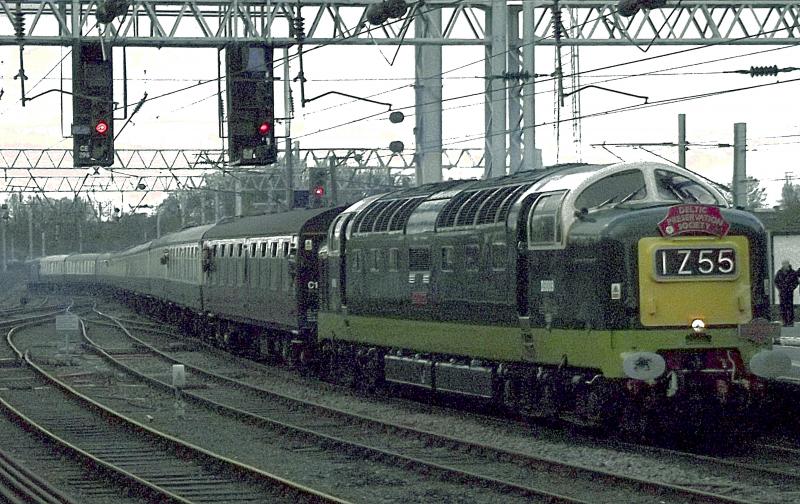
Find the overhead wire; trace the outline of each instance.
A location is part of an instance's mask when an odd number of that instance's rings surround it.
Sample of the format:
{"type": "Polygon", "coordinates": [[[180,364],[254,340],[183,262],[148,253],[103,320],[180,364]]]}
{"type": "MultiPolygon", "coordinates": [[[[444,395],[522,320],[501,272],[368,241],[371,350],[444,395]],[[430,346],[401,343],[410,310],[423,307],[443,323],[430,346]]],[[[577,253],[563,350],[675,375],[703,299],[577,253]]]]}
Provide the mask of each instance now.
{"type": "MultiPolygon", "coordinates": [[[[570,77],[574,75],[584,76],[586,74],[642,62],[648,61],[722,45],[728,45],[734,42],[762,36],[799,27],[800,23],[794,25],[756,33],[730,40],[720,41],[714,41],[701,45],[682,49],[658,55],[654,55],[586,70],[582,70],[574,74],[565,74],[564,77],[570,77]]],[[[352,121],[348,121],[335,126],[323,128],[303,135],[297,138],[305,137],[373,118],[384,113],[371,114],[352,121]]],[[[747,55],[739,55],[722,58],[712,61],[719,61],[793,47],[797,45],[779,47],[754,52],[747,55]]],[[[481,59],[444,71],[438,75],[442,76],[450,72],[464,68],[485,61],[485,57],[481,59]]],[[[442,101],[448,101],[486,94],[482,91],[449,98],[442,101]]],[[[552,80],[556,77],[549,77],[535,83],[537,84],[544,83],[552,80]]],[[[659,71],[655,70],[650,72],[644,72],[633,76],[643,76],[659,71]]],[[[500,55],[519,49],[513,48],[495,54],[500,55]]],[[[705,64],[701,62],[686,65],[687,67],[705,64]]],[[[395,110],[404,110],[412,107],[395,107],[395,110]]],[[[602,16],[598,19],[612,15],[615,11],[602,16]]],[[[500,89],[507,90],[514,86],[510,85],[500,89]]],[[[550,38],[551,36],[539,38],[539,40],[550,38]]],[[[568,122],[577,118],[567,118],[568,122]]],[[[474,106],[484,103],[486,101],[474,104],[474,106]]],[[[518,47],[523,47],[528,44],[522,44],[518,47]]]]}
{"type": "MultiPolygon", "coordinates": [[[[602,116],[631,111],[636,111],[654,107],[676,103],[698,99],[711,97],[734,93],[772,86],[793,83],[800,81],[800,77],[789,80],[765,83],[722,90],[670,98],[654,101],[642,104],[637,104],[596,112],[580,115],[580,119],[592,118],[602,116]]],[[[472,136],[468,137],[451,137],[446,140],[454,140],[448,143],[443,142],[443,145],[451,145],[482,138],[484,136],[472,136]]],[[[533,125],[526,125],[521,129],[526,129],[550,125],[555,121],[547,121],[533,125]]],[[[564,122],[573,120],[575,118],[566,118],[559,121],[564,122]]],[[[506,134],[505,130],[502,134],[506,134]]]]}
{"type": "MultiPolygon", "coordinates": [[[[760,37],[768,34],[791,29],[792,27],[785,26],[772,30],[764,31],[730,40],[709,42],[705,44],[658,55],[654,55],[646,57],[580,71],[575,75],[583,75],[595,72],[666,57],[721,45],[727,45],[737,41],[755,37],[760,37]]],[[[195,84],[149,97],[146,101],[151,101],[173,95],[210,83],[216,82],[220,78],[213,78],[199,81],[195,84]]],[[[365,31],[357,32],[342,38],[319,44],[306,49],[305,53],[335,44],[347,39],[357,37],[375,30],[385,29],[384,25],[380,25],[369,28],[365,31]]],[[[302,135],[304,137],[356,123],[385,113],[381,112],[380,114],[373,114],[357,119],[302,135]]],[[[485,61],[485,57],[444,71],[439,75],[443,77],[447,74],[485,61]]],[[[449,5],[454,6],[462,2],[460,0],[456,0],[449,4],[437,5],[424,12],[417,12],[410,15],[411,18],[436,9],[440,9],[449,5]]],[[[472,97],[482,93],[472,93],[448,98],[443,101],[450,101],[472,97]]],[[[604,14],[593,20],[584,20],[581,24],[609,17],[617,13],[615,9],[610,12],[604,14]]],[[[491,56],[500,56],[511,51],[515,51],[528,44],[521,44],[514,48],[504,50],[491,56]]],[[[634,74],[630,77],[635,77],[659,73],[656,71],[634,74]]],[[[383,91],[377,94],[383,94],[405,88],[406,86],[383,91]]],[[[346,103],[327,107],[323,110],[328,110],[346,105],[346,103]]],[[[792,47],[789,46],[757,52],[751,54],[792,47]]],[[[391,24],[404,21],[404,19],[399,19],[384,24],[391,24]]],[[[202,99],[181,108],[187,108],[202,101],[202,99]]],[[[289,62],[298,56],[292,55],[288,57],[289,62]]],[[[548,36],[537,39],[539,41],[552,37],[548,36]]],[[[397,108],[399,110],[411,108],[410,106],[397,108]]],[[[279,68],[283,63],[282,61],[275,65],[279,68]]],[[[687,67],[705,63],[693,63],[687,67]]],[[[536,82],[547,82],[553,78],[536,82]]],[[[614,79],[620,79],[629,77],[617,77],[614,79]]],[[[745,55],[738,55],[733,57],[742,57],[745,55]]],[[[319,110],[311,113],[317,113],[323,111],[319,110]]],[[[564,120],[573,120],[576,118],[569,118],[564,120]]],[[[721,58],[720,60],[733,58],[721,58]]],[[[585,117],[593,117],[593,114],[585,117]]]]}

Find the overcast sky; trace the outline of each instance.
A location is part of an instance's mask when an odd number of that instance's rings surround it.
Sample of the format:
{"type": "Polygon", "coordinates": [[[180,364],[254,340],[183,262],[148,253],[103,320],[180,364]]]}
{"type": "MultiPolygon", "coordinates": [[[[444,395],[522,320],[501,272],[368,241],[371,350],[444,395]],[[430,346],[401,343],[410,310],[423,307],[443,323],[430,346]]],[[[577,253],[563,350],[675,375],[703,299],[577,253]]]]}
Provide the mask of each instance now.
{"type": "MultiPolygon", "coordinates": [[[[760,88],[605,115],[596,114],[644,103],[642,99],[590,88],[580,93],[580,143],[576,143],[574,123],[565,121],[560,127],[560,148],[556,149],[555,98],[552,79],[539,78],[536,99],[537,147],[543,149],[544,164],[572,161],[601,162],[655,160],[660,156],[677,161],[676,147],[652,147],[654,154],[632,147],[591,147],[600,143],[677,142],[679,112],[687,115],[687,138],[691,145],[686,166],[714,180],[730,185],[734,149],[715,145],[733,143],[734,122],[747,122],[747,174],[758,178],[768,190],[768,204],[777,204],[785,174],[794,172],[800,150],[800,124],[797,101],[800,89],[800,71],[759,78],[718,72],[759,66],[800,67],[800,48],[788,46],[709,47],[641,62],[635,60],[687,50],[687,46],[653,47],[646,54],[635,47],[588,47],[579,49],[580,86],[592,84],[647,97],[649,103],[752,86],[760,88]],[[593,72],[596,67],[632,63],[593,72]]],[[[309,52],[305,57],[306,97],[313,97],[328,91],[339,91],[388,102],[409,116],[401,125],[388,122],[388,108],[331,95],[300,108],[299,84],[293,83],[295,114],[291,135],[304,147],[387,147],[391,140],[401,140],[413,150],[413,48],[403,47],[390,67],[395,47],[330,47],[309,52]],[[365,120],[358,119],[374,114],[378,116],[365,120]]],[[[225,144],[218,138],[216,82],[147,102],[116,143],[118,148],[220,148],[225,144]]],[[[71,139],[61,137],[70,131],[72,98],[64,94],[62,118],[60,95],[52,92],[21,107],[19,83],[13,79],[19,69],[17,47],[0,47],[0,87],[5,91],[0,102],[0,147],[71,148],[71,139]]],[[[482,147],[484,121],[482,48],[444,48],[444,97],[444,148],[482,147]],[[447,71],[474,62],[456,71],[447,71]]],[[[151,97],[217,76],[217,50],[128,48],[128,102],[134,103],[146,92],[151,97]]],[[[70,55],[58,66],[68,49],[29,46],[24,50],[29,96],[57,87],[63,72],[65,89],[70,89],[70,55]]],[[[547,74],[554,72],[554,48],[538,47],[536,53],[536,73],[547,74]]],[[[122,101],[122,49],[115,49],[115,99],[122,101]]],[[[571,98],[559,112],[563,120],[573,116],[571,98]]],[[[569,48],[563,49],[564,74],[571,74],[569,48]]],[[[282,83],[276,83],[278,115],[282,115],[282,83]]],[[[291,66],[290,77],[297,75],[296,59],[291,66]]],[[[563,83],[568,90],[574,83],[567,77],[563,83]]],[[[279,64],[274,74],[284,75],[279,64]]]]}

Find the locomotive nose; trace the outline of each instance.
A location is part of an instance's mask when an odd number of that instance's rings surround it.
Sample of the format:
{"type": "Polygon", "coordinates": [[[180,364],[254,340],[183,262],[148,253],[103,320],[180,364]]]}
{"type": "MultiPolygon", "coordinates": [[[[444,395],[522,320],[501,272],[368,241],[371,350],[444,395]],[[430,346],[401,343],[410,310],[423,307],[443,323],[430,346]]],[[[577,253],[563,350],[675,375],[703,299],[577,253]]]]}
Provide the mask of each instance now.
{"type": "Polygon", "coordinates": [[[762,378],[776,378],[781,376],[785,376],[790,372],[792,365],[790,357],[784,353],[774,350],[762,350],[755,354],[750,361],[750,367],[752,372],[756,375],[762,378]]]}

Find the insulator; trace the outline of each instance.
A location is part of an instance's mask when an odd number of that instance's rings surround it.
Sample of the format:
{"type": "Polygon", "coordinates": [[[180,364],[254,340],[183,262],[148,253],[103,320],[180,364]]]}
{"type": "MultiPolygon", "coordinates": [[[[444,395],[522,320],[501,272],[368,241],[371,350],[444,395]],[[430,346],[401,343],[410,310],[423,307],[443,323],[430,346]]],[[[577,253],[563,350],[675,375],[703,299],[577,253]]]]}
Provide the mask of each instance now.
{"type": "Polygon", "coordinates": [[[556,40],[560,40],[563,32],[562,15],[560,8],[554,7],[553,12],[553,20],[554,36],[556,40]]]}
{"type": "Polygon", "coordinates": [[[762,76],[777,76],[778,72],[778,68],[776,64],[771,66],[751,66],[749,72],[751,77],[762,76]]]}
{"type": "Polygon", "coordinates": [[[297,40],[301,41],[305,39],[304,24],[304,19],[302,16],[298,16],[293,19],[293,25],[294,35],[297,40]]]}
{"type": "Polygon", "coordinates": [[[25,34],[25,21],[24,16],[21,11],[16,11],[14,17],[13,23],[15,31],[15,36],[19,39],[23,38],[25,34]]]}

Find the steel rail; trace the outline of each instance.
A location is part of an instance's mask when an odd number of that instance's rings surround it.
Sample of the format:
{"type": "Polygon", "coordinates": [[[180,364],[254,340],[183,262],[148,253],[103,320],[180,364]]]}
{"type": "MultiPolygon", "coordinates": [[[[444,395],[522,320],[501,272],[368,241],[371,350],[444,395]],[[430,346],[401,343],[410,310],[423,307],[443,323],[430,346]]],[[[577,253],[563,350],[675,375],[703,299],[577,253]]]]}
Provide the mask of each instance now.
{"type": "MultiPolygon", "coordinates": [[[[95,309],[95,312],[115,322],[120,329],[139,346],[145,348],[169,362],[183,364],[186,369],[215,381],[225,382],[268,398],[263,401],[267,404],[285,403],[288,409],[296,411],[299,406],[309,411],[308,417],[315,418],[338,419],[348,425],[357,424],[360,432],[379,432],[421,442],[424,448],[440,447],[459,452],[453,458],[469,456],[494,461],[507,461],[515,466],[534,471],[543,469],[590,481],[616,485],[622,485],[663,498],[671,497],[682,502],[715,503],[744,503],[748,501],[670,484],[651,481],[555,460],[547,457],[530,455],[392,423],[295,398],[210,371],[177,359],[134,336],[114,318],[95,309]]],[[[452,471],[454,475],[463,472],[473,478],[487,478],[476,473],[468,473],[453,466],[432,463],[422,458],[416,458],[366,445],[261,416],[252,412],[213,401],[198,394],[183,391],[183,395],[195,401],[211,403],[215,408],[255,421],[261,421],[307,435],[325,439],[338,446],[358,446],[358,450],[365,454],[372,452],[380,456],[380,451],[398,461],[405,460],[409,463],[420,463],[431,464],[439,470],[452,471]]],[[[120,362],[89,339],[92,345],[122,369],[138,375],[144,380],[172,390],[171,385],[143,374],[120,362]]],[[[507,481],[498,481],[512,488],[516,486],[523,490],[524,486],[507,481]]],[[[480,463],[471,460],[467,465],[479,467],[480,463]]],[[[225,393],[226,400],[230,398],[230,394],[225,393]]]]}
{"type": "MultiPolygon", "coordinates": [[[[49,383],[70,399],[92,413],[105,424],[122,426],[111,432],[111,439],[120,440],[123,430],[130,437],[135,436],[154,449],[144,451],[142,463],[151,462],[167,455],[162,448],[166,443],[175,452],[174,463],[187,465],[186,455],[213,467],[224,468],[223,472],[238,475],[228,480],[233,484],[245,484],[250,481],[256,484],[262,493],[265,485],[277,493],[271,497],[277,499],[279,495],[288,502],[334,503],[347,504],[344,500],[307,488],[261,470],[211,452],[163,433],[115,412],[71,387],[48,372],[34,361],[30,355],[13,344],[13,335],[18,330],[16,326],[9,331],[6,339],[16,353],[38,377],[49,383]],[[175,458],[179,452],[181,457],[175,458]]],[[[194,502],[178,493],[187,489],[185,484],[172,484],[168,481],[158,484],[106,460],[110,455],[97,456],[59,436],[36,422],[14,407],[4,399],[0,397],[0,405],[23,422],[68,450],[102,469],[118,475],[128,483],[135,486],[159,502],[167,501],[187,503],[194,502]],[[176,487],[172,491],[168,486],[176,487]]],[[[200,478],[210,478],[209,472],[200,470],[200,478]]],[[[42,321],[37,321],[23,326],[33,325],[42,321]]],[[[103,426],[97,425],[100,434],[103,426]]],[[[60,407],[58,413],[64,413],[60,407]]],[[[199,465],[194,470],[201,469],[199,465]]]]}
{"type": "Polygon", "coordinates": [[[71,498],[46,481],[35,474],[8,453],[0,449],[0,480],[4,481],[11,489],[13,493],[21,496],[23,501],[28,502],[47,504],[79,504],[77,500],[71,498]]]}

